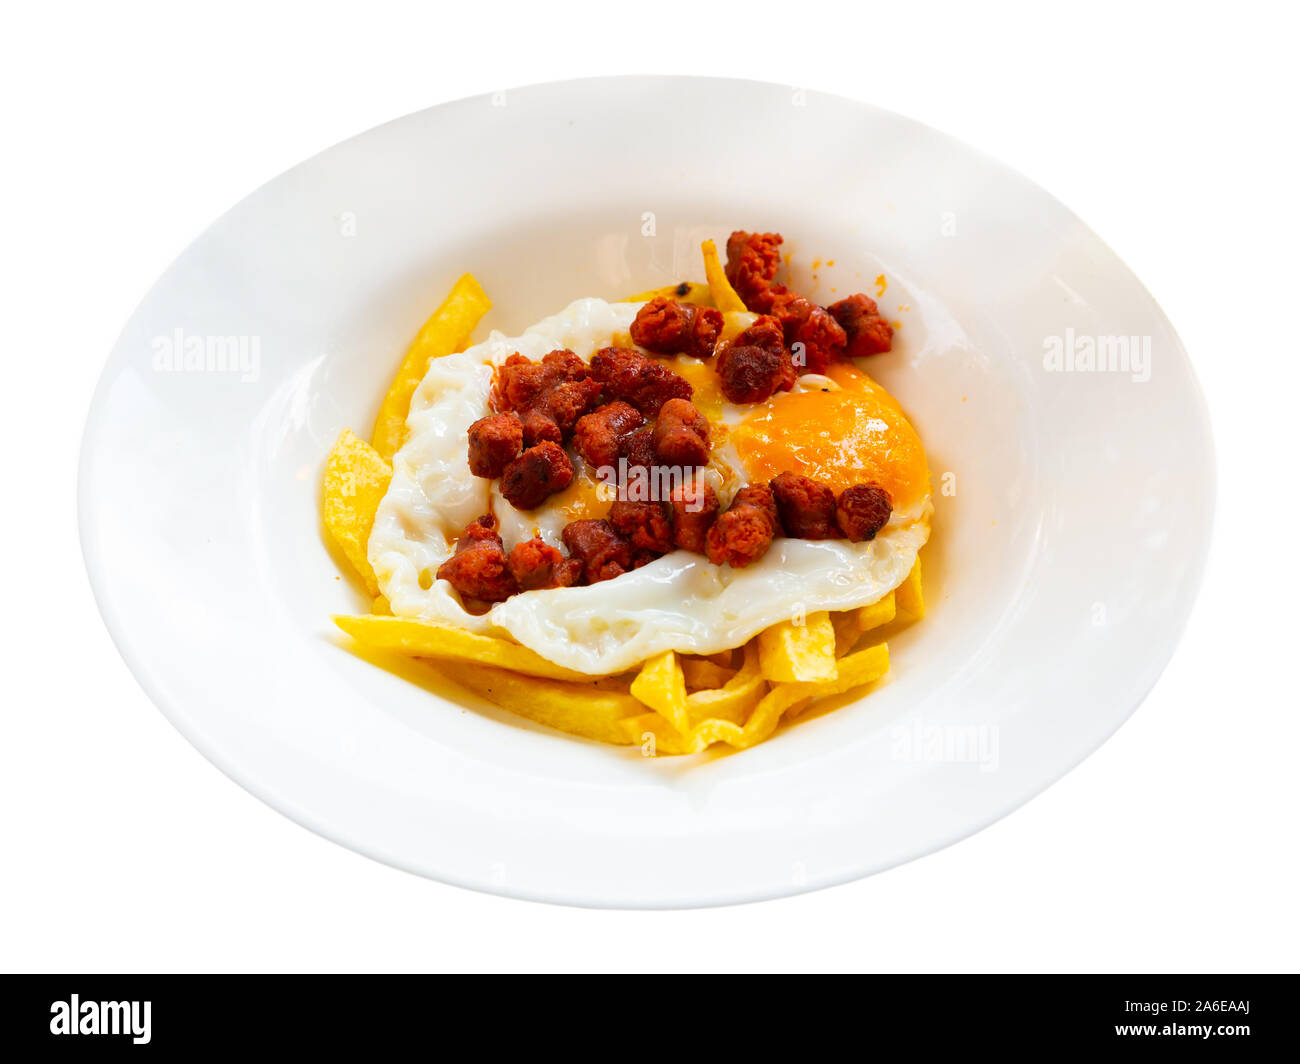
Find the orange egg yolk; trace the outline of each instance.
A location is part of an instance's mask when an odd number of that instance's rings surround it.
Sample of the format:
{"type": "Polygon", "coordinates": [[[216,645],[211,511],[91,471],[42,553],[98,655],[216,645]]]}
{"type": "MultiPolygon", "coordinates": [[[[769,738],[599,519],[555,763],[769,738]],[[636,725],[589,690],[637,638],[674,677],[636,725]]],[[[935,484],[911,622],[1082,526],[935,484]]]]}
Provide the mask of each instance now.
{"type": "Polygon", "coordinates": [[[713,362],[682,355],[677,355],[659,359],[669,370],[686,380],[693,387],[692,402],[709,421],[716,421],[726,400],[722,393],[720,381],[713,362]]]}
{"type": "Polygon", "coordinates": [[[895,399],[865,373],[851,363],[835,363],[826,374],[840,386],[839,390],[778,393],[747,415],[731,432],[731,439],[750,480],[764,483],[786,470],[825,482],[838,492],[856,483],[875,482],[889,492],[895,509],[909,509],[930,494],[929,471],[921,442],[895,399]]]}
{"type": "Polygon", "coordinates": [[[566,521],[606,519],[612,506],[613,496],[607,488],[583,472],[575,476],[567,488],[553,496],[547,503],[547,507],[553,507],[561,513],[566,521]]]}

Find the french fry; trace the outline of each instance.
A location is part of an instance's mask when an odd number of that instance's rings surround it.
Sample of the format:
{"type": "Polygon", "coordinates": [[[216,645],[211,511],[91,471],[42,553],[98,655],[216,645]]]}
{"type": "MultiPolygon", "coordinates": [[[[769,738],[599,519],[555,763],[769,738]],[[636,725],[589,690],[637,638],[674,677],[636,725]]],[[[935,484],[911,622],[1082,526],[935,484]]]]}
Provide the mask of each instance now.
{"type": "Polygon", "coordinates": [[[820,611],[807,615],[804,625],[796,625],[790,621],[780,622],[761,632],[758,637],[759,662],[762,675],[772,682],[822,682],[834,679],[836,675],[835,632],[828,611],[820,611]]]}
{"type": "Polygon", "coordinates": [[[725,271],[719,259],[715,243],[711,239],[703,242],[702,249],[706,276],[715,306],[725,314],[729,312],[747,312],[748,308],[731,285],[726,276],[725,271]]]}
{"type": "Polygon", "coordinates": [[[647,736],[654,736],[654,754],[677,755],[699,753],[714,743],[721,741],[735,745],[743,741],[743,730],[735,724],[717,719],[706,720],[684,735],[675,729],[658,713],[648,713],[622,720],[620,726],[625,736],[625,742],[636,744],[645,744],[647,736]]]}
{"type": "Polygon", "coordinates": [[[414,656],[450,661],[461,661],[506,669],[525,676],[591,683],[597,678],[558,666],[525,647],[506,640],[474,633],[458,628],[391,616],[336,616],[335,622],[343,631],[370,647],[414,656]]]}
{"type": "Polygon", "coordinates": [[[757,706],[745,725],[742,749],[754,745],[770,737],[786,710],[813,699],[844,693],[850,690],[876,681],[889,671],[888,645],[882,643],[839,659],[837,675],[833,680],[819,683],[795,683],[775,685],[757,706]]]}
{"type": "Polygon", "coordinates": [[[375,450],[345,428],[327,458],[322,479],[322,517],[325,529],[363,581],[371,597],[379,594],[378,582],[368,559],[367,548],[377,509],[386,492],[392,476],[391,466],[375,450]]]}
{"type": "Polygon", "coordinates": [[[685,679],[687,688],[693,691],[704,689],[715,689],[723,687],[737,672],[735,668],[723,667],[707,659],[699,658],[680,658],[680,663],[685,679]]]}
{"type": "Polygon", "coordinates": [[[396,376],[381,406],[372,435],[372,444],[382,457],[390,459],[407,439],[406,421],[412,397],[433,359],[455,352],[465,344],[479,321],[491,307],[491,302],[475,278],[467,273],[459,278],[446,298],[425,323],[408,349],[396,376]]]}
{"type": "Polygon", "coordinates": [[[855,619],[860,632],[865,632],[888,623],[894,619],[896,614],[896,596],[893,590],[876,602],[851,612],[855,619]]]}
{"type": "Polygon", "coordinates": [[[920,621],[925,615],[925,606],[922,585],[922,568],[919,554],[908,576],[895,592],[897,609],[914,621],[920,621]]]}
{"type": "Polygon", "coordinates": [[[619,302],[648,302],[657,297],[666,297],[681,303],[686,303],[706,307],[715,306],[709,285],[683,281],[680,285],[672,285],[646,291],[624,298],[619,302]]]}
{"type": "Polygon", "coordinates": [[[668,650],[647,660],[631,684],[630,694],[665,718],[674,729],[683,733],[689,730],[690,725],[687,707],[687,695],[684,674],[674,651],[668,650]]]}
{"type": "Polygon", "coordinates": [[[653,713],[627,718],[620,725],[628,742],[643,742],[646,734],[654,735],[656,754],[690,754],[700,752],[715,742],[724,742],[738,749],[747,749],[769,738],[788,709],[814,699],[843,693],[876,681],[889,670],[888,646],[881,644],[847,656],[839,662],[839,673],[834,680],[820,683],[792,683],[775,685],[759,702],[743,726],[717,718],[705,719],[684,734],[671,727],[659,714],[653,713]]]}
{"type": "Polygon", "coordinates": [[[862,636],[862,631],[858,625],[857,610],[832,612],[831,619],[835,637],[835,655],[837,659],[842,657],[852,650],[862,636]]]}
{"type": "Polygon", "coordinates": [[[709,719],[719,719],[742,725],[769,688],[759,669],[759,656],[756,640],[745,647],[745,660],[741,669],[720,688],[696,691],[688,695],[687,706],[692,728],[709,719]]]}
{"type": "MultiPolygon", "coordinates": [[[[486,666],[474,662],[442,660],[435,668],[456,683],[494,704],[535,722],[578,736],[606,743],[625,744],[639,741],[621,722],[644,713],[643,704],[626,692],[606,690],[593,683],[581,684],[526,676],[511,670],[486,666]]],[[[658,714],[648,714],[659,720],[658,714]]]]}

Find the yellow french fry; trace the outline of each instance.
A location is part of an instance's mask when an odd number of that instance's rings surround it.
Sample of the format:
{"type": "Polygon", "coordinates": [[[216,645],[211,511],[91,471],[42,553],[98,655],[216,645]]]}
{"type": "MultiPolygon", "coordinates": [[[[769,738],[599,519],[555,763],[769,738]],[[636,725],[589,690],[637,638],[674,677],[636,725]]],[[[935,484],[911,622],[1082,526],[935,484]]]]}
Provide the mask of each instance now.
{"type": "Polygon", "coordinates": [[[627,742],[644,743],[646,735],[653,735],[656,754],[690,754],[700,752],[715,742],[724,742],[738,749],[746,749],[770,738],[786,711],[815,699],[840,694],[876,681],[889,671],[888,645],[880,644],[847,656],[839,661],[839,673],[834,680],[818,683],[787,683],[774,685],[761,699],[743,725],[715,717],[701,721],[685,734],[673,728],[657,712],[626,718],[621,724],[627,742]]]}
{"type": "MultiPolygon", "coordinates": [[[[735,668],[735,658],[736,650],[733,649],[706,656],[708,660],[722,668],[735,668]]],[[[735,648],[738,649],[746,649],[744,648],[735,648]]]]}
{"type": "Polygon", "coordinates": [[[706,284],[689,282],[682,283],[645,291],[622,299],[621,302],[648,302],[657,297],[666,297],[681,303],[686,303],[698,306],[710,307],[714,305],[710,287],[706,284]]]}
{"type": "Polygon", "coordinates": [[[647,660],[633,681],[630,690],[633,696],[665,718],[674,729],[684,733],[690,726],[687,708],[687,695],[684,674],[674,651],[668,650],[647,660]]]}
{"type": "Polygon", "coordinates": [[[715,243],[711,239],[702,242],[702,248],[706,276],[715,306],[725,314],[729,312],[747,312],[748,308],[727,279],[724,268],[719,259],[715,243]]]}
{"type": "Polygon", "coordinates": [[[922,568],[919,554],[908,576],[895,592],[897,609],[916,622],[925,616],[925,606],[922,585],[922,568]]]}
{"type": "Polygon", "coordinates": [[[425,323],[408,349],[396,376],[381,406],[372,437],[373,446],[385,459],[391,459],[407,438],[406,421],[412,397],[433,359],[452,353],[462,348],[478,323],[491,307],[491,302],[475,278],[467,273],[459,278],[446,298],[425,323]]]}
{"type": "Polygon", "coordinates": [[[592,683],[597,678],[558,666],[529,649],[506,640],[470,632],[462,629],[391,616],[368,615],[364,616],[336,616],[335,622],[341,630],[368,646],[411,656],[451,661],[463,661],[507,669],[526,676],[592,683]]]}
{"type": "Polygon", "coordinates": [[[656,713],[648,713],[623,720],[621,726],[627,742],[647,746],[649,737],[653,738],[653,753],[657,755],[677,755],[699,753],[715,742],[741,742],[742,731],[737,725],[718,719],[706,720],[684,735],[673,728],[663,717],[656,713]]]}
{"type": "Polygon", "coordinates": [[[876,602],[850,613],[855,619],[860,632],[865,632],[888,623],[894,619],[896,614],[896,596],[893,590],[876,602]]]}
{"type": "Polygon", "coordinates": [[[378,582],[368,559],[367,548],[377,509],[388,488],[392,475],[391,466],[375,450],[346,428],[327,457],[322,479],[322,517],[325,529],[363,581],[371,597],[379,594],[378,582]]]}
{"type": "Polygon", "coordinates": [[[878,680],[889,671],[888,645],[883,643],[846,656],[838,661],[838,676],[827,682],[777,684],[761,701],[745,724],[742,749],[763,741],[772,734],[785,711],[798,704],[809,700],[843,693],[878,680]]]}
{"type": "Polygon", "coordinates": [[[855,646],[862,636],[862,631],[858,625],[857,610],[832,612],[831,619],[835,637],[835,655],[837,659],[844,656],[855,646]]]}
{"type": "Polygon", "coordinates": [[[857,609],[836,613],[831,616],[836,635],[837,657],[841,657],[855,645],[863,633],[882,626],[894,620],[897,611],[895,592],[891,590],[877,602],[857,609]]]}
{"type": "Polygon", "coordinates": [[[621,724],[624,720],[640,715],[645,710],[643,704],[626,692],[606,690],[592,682],[585,685],[522,675],[516,672],[469,662],[444,660],[437,663],[437,670],[456,683],[494,704],[535,722],[578,736],[606,743],[625,744],[639,741],[621,724]]]}
{"type": "Polygon", "coordinates": [[[712,661],[701,658],[679,658],[680,664],[684,675],[687,688],[693,691],[720,688],[736,675],[737,669],[719,666],[712,661]]]}
{"type": "Polygon", "coordinates": [[[769,687],[759,668],[757,641],[753,641],[745,647],[745,659],[742,668],[719,689],[693,691],[687,698],[687,707],[692,728],[709,719],[720,719],[742,725],[769,687]]]}
{"type": "Polygon", "coordinates": [[[836,677],[835,633],[828,611],[820,611],[808,615],[803,625],[797,625],[790,621],[780,622],[761,632],[758,637],[759,662],[762,675],[772,682],[820,682],[830,680],[836,677]]]}

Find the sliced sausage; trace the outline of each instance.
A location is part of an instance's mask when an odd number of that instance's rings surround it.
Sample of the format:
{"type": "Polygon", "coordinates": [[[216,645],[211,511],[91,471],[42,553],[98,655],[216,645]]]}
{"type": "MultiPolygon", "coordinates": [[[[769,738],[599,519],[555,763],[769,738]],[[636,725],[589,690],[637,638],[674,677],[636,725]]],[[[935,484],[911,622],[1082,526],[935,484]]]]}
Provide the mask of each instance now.
{"type": "Polygon", "coordinates": [[[618,500],[613,503],[608,518],[613,529],[628,540],[634,548],[657,555],[662,555],[673,550],[673,530],[664,504],[656,501],[632,501],[618,500]]]}
{"type": "Polygon", "coordinates": [[[851,486],[843,491],[836,501],[836,521],[839,528],[851,542],[871,541],[889,520],[892,512],[892,501],[887,491],[878,485],[865,483],[851,486]]]}
{"type": "Polygon", "coordinates": [[[829,306],[828,311],[845,331],[847,346],[846,353],[848,357],[863,357],[890,351],[892,346],[893,327],[879,313],[876,302],[865,294],[857,293],[829,306]]]}
{"type": "Polygon", "coordinates": [[[672,517],[674,546],[700,554],[705,554],[707,533],[718,517],[719,503],[713,488],[703,481],[697,479],[677,485],[673,490],[669,500],[672,517]]]}
{"type": "Polygon", "coordinates": [[[679,302],[660,295],[644,305],[638,312],[630,328],[630,334],[634,342],[646,349],[661,354],[684,354],[703,359],[711,357],[723,327],[723,316],[718,310],[679,302]]]}
{"type": "Polygon", "coordinates": [[[666,401],[672,398],[691,399],[692,386],[683,378],[672,372],[659,362],[631,348],[607,347],[597,352],[592,358],[591,367],[592,376],[603,382],[607,399],[624,401],[648,416],[654,416],[666,401]]]}
{"type": "Polygon", "coordinates": [[[652,441],[654,454],[661,465],[682,467],[695,467],[707,464],[710,451],[708,421],[690,401],[683,399],[670,399],[661,408],[654,425],[652,441]]]}
{"type": "Polygon", "coordinates": [[[806,476],[784,472],[769,482],[785,535],[794,538],[820,540],[840,537],[841,531],[836,522],[836,500],[833,490],[827,485],[806,476]]]}
{"type": "Polygon", "coordinates": [[[581,563],[567,557],[559,550],[538,537],[517,543],[508,556],[508,566],[515,581],[521,591],[571,586],[581,578],[581,563]]]}
{"type": "Polygon", "coordinates": [[[566,488],[572,480],[574,473],[572,464],[566,452],[555,442],[545,441],[526,450],[504,469],[500,484],[502,495],[518,510],[532,510],[552,494],[566,488]]]}
{"type": "Polygon", "coordinates": [[[742,568],[761,558],[767,551],[780,529],[778,514],[771,490],[767,485],[748,485],[739,491],[726,511],[719,516],[706,536],[706,550],[709,560],[717,565],[728,564],[735,568],[742,568]]]}
{"type": "Polygon", "coordinates": [[[523,446],[523,427],[520,417],[513,410],[480,419],[472,424],[468,431],[470,471],[473,475],[490,479],[500,476],[506,465],[518,456],[523,446]]]}
{"type": "Polygon", "coordinates": [[[500,537],[496,531],[496,519],[490,515],[485,515],[469,525],[458,542],[456,552],[438,568],[437,577],[448,581],[462,596],[489,602],[503,601],[518,589],[508,566],[500,537]]]}
{"type": "Polygon", "coordinates": [[[586,582],[590,584],[615,578],[632,568],[632,546],[627,540],[617,533],[608,521],[587,519],[568,523],[562,531],[562,539],[573,557],[581,561],[586,582]]]}
{"type": "Polygon", "coordinates": [[[781,261],[780,245],[784,242],[780,234],[736,231],[729,236],[726,246],[726,275],[735,290],[751,311],[766,313],[771,307],[771,287],[781,261]]]}
{"type": "Polygon", "coordinates": [[[617,401],[600,407],[579,419],[574,429],[573,442],[574,450],[594,469],[616,466],[620,451],[620,442],[624,436],[643,425],[646,418],[636,409],[625,402],[617,401]]]}

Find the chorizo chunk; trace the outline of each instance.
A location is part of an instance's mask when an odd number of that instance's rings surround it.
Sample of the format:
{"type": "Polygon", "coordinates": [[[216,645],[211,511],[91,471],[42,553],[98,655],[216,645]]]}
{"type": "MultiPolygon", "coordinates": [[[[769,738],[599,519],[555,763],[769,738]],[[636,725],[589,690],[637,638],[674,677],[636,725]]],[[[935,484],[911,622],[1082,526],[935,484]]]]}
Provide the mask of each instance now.
{"type": "Polygon", "coordinates": [[[549,386],[545,368],[518,353],[509,356],[498,370],[497,387],[500,405],[505,409],[522,410],[532,406],[542,395],[549,386]]]}
{"type": "Polygon", "coordinates": [[[879,314],[876,302],[865,294],[856,293],[832,305],[827,309],[847,334],[847,356],[857,358],[890,351],[892,346],[893,327],[879,314]]]}
{"type": "Polygon", "coordinates": [[[781,293],[771,312],[782,325],[784,340],[792,352],[792,361],[798,373],[824,373],[830,362],[843,355],[847,341],[845,331],[826,309],[792,293],[781,293]]]}
{"type": "Polygon", "coordinates": [[[581,561],[587,583],[595,583],[617,577],[632,568],[632,548],[630,543],[615,531],[608,521],[586,519],[567,523],[562,532],[562,538],[573,557],[581,561]]]}
{"type": "Polygon", "coordinates": [[[543,357],[542,364],[554,383],[582,380],[590,376],[590,367],[570,349],[554,349],[543,357]]]}
{"type": "Polygon", "coordinates": [[[681,303],[663,296],[657,296],[639,310],[630,328],[632,340],[642,347],[660,354],[684,354],[703,359],[711,356],[723,328],[723,316],[718,310],[681,303]]]}
{"type": "Polygon", "coordinates": [[[617,401],[604,405],[577,420],[573,436],[574,450],[594,469],[615,466],[620,453],[620,442],[624,436],[643,425],[645,420],[642,414],[627,403],[617,401]]]}
{"type": "Polygon", "coordinates": [[[720,515],[707,534],[706,549],[709,560],[716,565],[728,564],[735,568],[742,568],[761,558],[768,550],[773,539],[780,531],[779,520],[771,489],[766,485],[748,485],[737,493],[727,511],[720,515]]]}
{"type": "Polygon", "coordinates": [[[629,540],[634,548],[660,555],[670,552],[673,548],[673,530],[663,503],[655,501],[632,501],[621,500],[613,502],[608,519],[613,529],[629,540]]]}
{"type": "Polygon", "coordinates": [[[542,412],[554,422],[561,433],[561,440],[571,434],[578,419],[592,409],[604,388],[600,382],[589,378],[559,383],[541,398],[534,409],[542,412]]]}
{"type": "Polygon", "coordinates": [[[761,402],[779,390],[787,390],[793,386],[797,373],[785,348],[783,327],[775,317],[763,315],[734,338],[723,350],[715,362],[723,394],[732,402],[741,403],[761,402]]]}
{"type": "Polygon", "coordinates": [[[764,315],[735,337],[723,350],[715,361],[722,391],[729,401],[737,403],[751,403],[764,401],[778,390],[790,390],[798,376],[784,344],[783,328],[775,317],[764,315]]]}
{"type": "Polygon", "coordinates": [[[770,485],[785,534],[790,537],[817,540],[837,538],[842,534],[836,522],[836,499],[831,487],[808,477],[784,471],[771,481],[770,485]]]}
{"type": "Polygon", "coordinates": [[[500,476],[506,465],[518,456],[523,446],[523,425],[518,415],[511,411],[485,417],[473,423],[468,430],[469,452],[469,467],[473,475],[490,479],[500,476]]]}
{"type": "Polygon", "coordinates": [[[858,484],[845,489],[837,499],[835,515],[839,528],[850,541],[859,542],[871,540],[889,520],[892,512],[892,501],[887,491],[875,484],[858,484]]]}
{"type": "Polygon", "coordinates": [[[731,345],[719,356],[717,367],[722,391],[728,400],[734,403],[755,403],[764,401],[777,391],[791,386],[794,373],[788,355],[774,353],[767,349],[753,346],[731,345]]]}
{"type": "Polygon", "coordinates": [[[654,429],[652,425],[646,424],[625,435],[621,440],[619,454],[626,460],[627,468],[631,469],[639,467],[649,469],[654,466],[656,459],[654,445],[654,429]]]}
{"type": "Polygon", "coordinates": [[[726,246],[726,275],[735,290],[751,311],[766,313],[771,307],[771,287],[781,261],[780,249],[783,239],[780,234],[736,231],[729,236],[726,246]]]}
{"type": "Polygon", "coordinates": [[[500,404],[506,409],[524,410],[536,404],[550,391],[557,386],[569,382],[582,380],[590,376],[590,368],[573,352],[566,349],[558,349],[545,355],[540,362],[534,362],[518,353],[512,354],[499,369],[497,387],[500,404]]]}
{"type": "Polygon", "coordinates": [[[692,385],[660,363],[631,348],[607,347],[597,352],[591,362],[592,376],[604,383],[607,398],[626,402],[648,416],[653,416],[668,399],[675,398],[691,399],[692,385]]]}
{"type": "Polygon", "coordinates": [[[708,421],[690,401],[683,399],[670,399],[660,410],[653,429],[653,451],[659,463],[670,466],[693,467],[707,464],[710,451],[708,421]]]}
{"type": "Polygon", "coordinates": [[[528,449],[508,465],[503,472],[500,484],[502,495],[518,510],[530,510],[536,508],[550,495],[567,487],[574,475],[572,464],[566,452],[554,442],[545,441],[528,449]]]}
{"type": "Polygon", "coordinates": [[[679,548],[701,554],[705,553],[707,533],[718,517],[719,503],[714,489],[702,480],[693,480],[677,485],[671,493],[669,502],[672,513],[673,543],[679,548]]]}
{"type": "Polygon", "coordinates": [[[744,330],[733,339],[732,343],[741,346],[755,346],[775,352],[784,350],[784,328],[778,318],[772,315],[760,315],[744,330]]]}
{"type": "Polygon", "coordinates": [[[509,570],[501,539],[496,530],[496,519],[490,515],[485,515],[469,525],[457,545],[456,552],[439,567],[436,577],[446,580],[464,597],[490,602],[503,601],[518,590],[514,578],[509,570]]]}
{"type": "Polygon", "coordinates": [[[581,577],[581,563],[565,557],[563,553],[540,538],[518,542],[508,556],[508,566],[515,581],[521,591],[571,586],[581,577]]]}
{"type": "Polygon", "coordinates": [[[541,404],[525,410],[521,419],[523,445],[530,448],[545,441],[562,444],[564,440],[564,435],[558,422],[541,404]]]}

